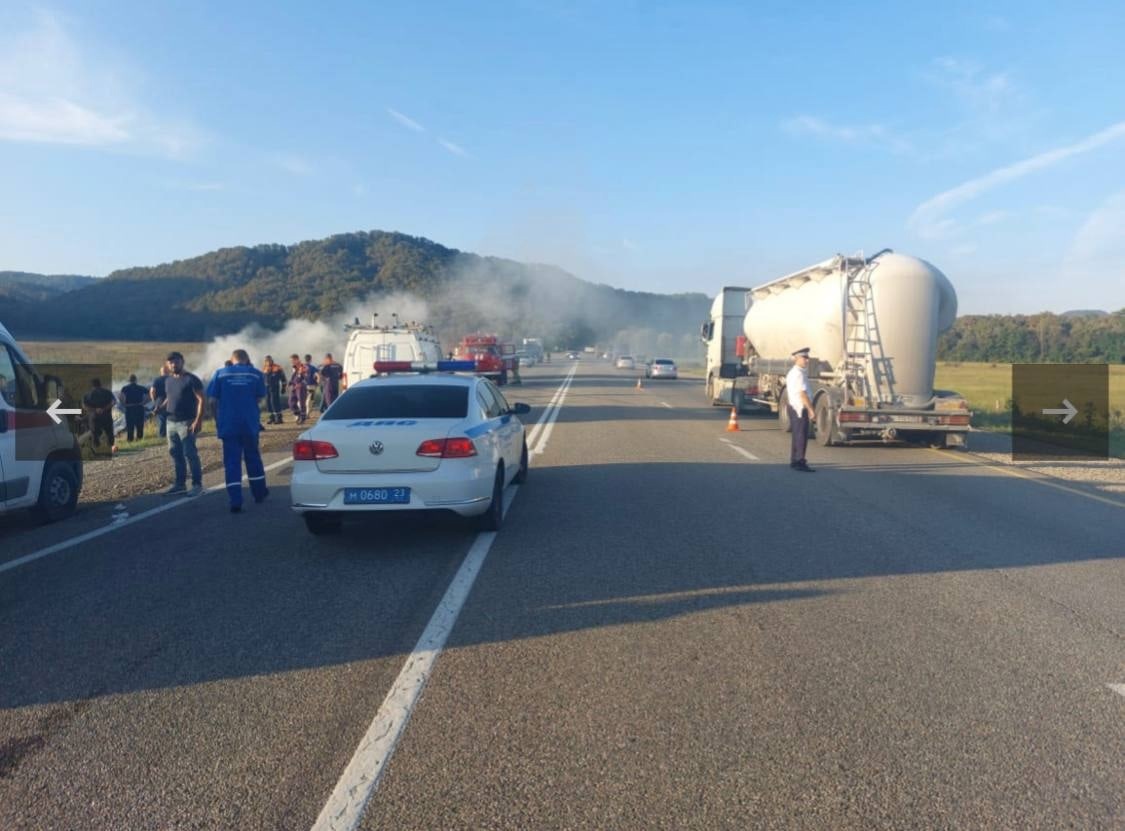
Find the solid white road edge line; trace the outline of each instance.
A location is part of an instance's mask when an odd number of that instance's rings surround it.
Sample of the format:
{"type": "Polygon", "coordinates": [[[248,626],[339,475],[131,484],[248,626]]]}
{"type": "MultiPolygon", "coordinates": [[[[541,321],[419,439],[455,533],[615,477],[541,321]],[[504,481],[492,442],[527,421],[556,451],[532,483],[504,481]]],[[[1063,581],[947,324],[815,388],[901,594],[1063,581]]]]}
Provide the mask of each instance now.
{"type": "Polygon", "coordinates": [[[720,438],[719,440],[724,443],[730,448],[734,450],[750,460],[758,461],[761,459],[749,451],[735,444],[731,440],[724,438],[720,438]]]}
{"type": "MultiPolygon", "coordinates": [[[[127,518],[52,545],[11,561],[0,564],[0,573],[67,549],[159,514],[187,504],[193,503],[199,498],[177,497],[168,497],[171,501],[127,518]]],[[[291,457],[272,463],[263,469],[267,472],[293,462],[291,457]]],[[[202,495],[219,490],[225,490],[225,484],[218,484],[205,489],[202,495]]],[[[247,477],[243,475],[242,481],[246,481],[247,477]]]]}
{"type": "Polygon", "coordinates": [[[1125,696],[1125,684],[1108,684],[1107,686],[1112,690],[1120,695],[1125,696]]]}
{"type": "Polygon", "coordinates": [[[666,402],[660,402],[661,406],[671,409],[674,407],[670,404],[666,402]]]}
{"type": "Polygon", "coordinates": [[[571,385],[573,378],[573,370],[571,374],[567,379],[564,385],[560,390],[560,395],[550,416],[544,424],[544,428],[537,444],[533,450],[531,450],[531,455],[541,455],[545,450],[554,426],[562,407],[567,393],[571,385]]]}
{"type": "MultiPolygon", "coordinates": [[[[375,791],[450,633],[496,536],[496,532],[481,532],[477,536],[429,622],[380,707],[312,828],[312,831],[353,831],[361,821],[364,809],[375,791]]],[[[506,515],[519,487],[512,484],[505,495],[504,510],[506,515]]]]}

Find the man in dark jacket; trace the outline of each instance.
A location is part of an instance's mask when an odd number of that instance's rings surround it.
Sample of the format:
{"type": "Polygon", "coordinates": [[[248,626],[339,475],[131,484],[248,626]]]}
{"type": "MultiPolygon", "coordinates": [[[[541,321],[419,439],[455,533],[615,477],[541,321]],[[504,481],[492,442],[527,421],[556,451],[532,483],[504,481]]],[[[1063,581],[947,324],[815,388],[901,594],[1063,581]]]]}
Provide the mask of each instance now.
{"type": "Polygon", "coordinates": [[[149,398],[148,390],[137,383],[137,378],[135,374],[129,376],[129,383],[122,387],[120,394],[120,400],[125,414],[126,436],[128,441],[132,443],[135,434],[137,439],[142,439],[144,432],[144,424],[146,412],[145,405],[149,398]]]}
{"type": "Polygon", "coordinates": [[[91,390],[84,396],[83,403],[89,419],[93,447],[98,448],[100,436],[104,434],[110,446],[114,445],[113,410],[115,399],[111,391],[101,385],[100,379],[94,378],[91,382],[91,390]]]}

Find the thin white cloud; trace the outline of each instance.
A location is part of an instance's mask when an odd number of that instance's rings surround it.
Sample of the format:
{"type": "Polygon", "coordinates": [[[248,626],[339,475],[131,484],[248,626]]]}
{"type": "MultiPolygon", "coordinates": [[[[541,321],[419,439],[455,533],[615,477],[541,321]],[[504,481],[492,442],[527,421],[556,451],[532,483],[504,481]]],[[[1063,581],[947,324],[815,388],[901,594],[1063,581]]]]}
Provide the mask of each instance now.
{"type": "Polygon", "coordinates": [[[977,218],[977,224],[983,226],[993,225],[1004,221],[1009,218],[1011,212],[1004,210],[995,210],[984,213],[977,218]]]}
{"type": "Polygon", "coordinates": [[[468,157],[469,153],[463,148],[453,142],[443,138],[437,140],[440,145],[452,154],[462,157],[468,157]]]}
{"type": "Polygon", "coordinates": [[[792,135],[801,136],[808,136],[850,144],[865,144],[883,146],[898,152],[907,152],[910,148],[910,142],[895,134],[882,124],[851,125],[835,122],[812,115],[801,115],[782,121],[782,129],[792,135]]]}
{"type": "Polygon", "coordinates": [[[426,128],[420,123],[406,115],[392,108],[387,107],[387,112],[393,119],[403,126],[411,130],[418,132],[426,132],[426,128]]]}
{"type": "Polygon", "coordinates": [[[1107,295],[1106,304],[1113,308],[1122,307],[1125,294],[1125,191],[1119,191],[1109,197],[1087,216],[1072,241],[1064,261],[1063,274],[1070,279],[1081,279],[1097,281],[1113,292],[1112,296],[1107,295]]]}
{"type": "Polygon", "coordinates": [[[927,76],[932,83],[956,96],[961,102],[977,112],[996,113],[1008,109],[1022,101],[1025,96],[1007,72],[990,72],[973,60],[950,56],[935,59],[927,76]]]}
{"type": "Polygon", "coordinates": [[[917,206],[908,221],[907,226],[924,238],[933,239],[948,236],[955,225],[955,221],[946,216],[951,210],[970,201],[995,188],[1056,165],[1070,158],[1092,151],[1112,142],[1125,138],[1125,120],[1087,137],[1075,143],[1051,150],[1008,166],[1003,167],[938,194],[917,206]]]}
{"type": "Polygon", "coordinates": [[[298,155],[290,153],[274,153],[269,157],[269,161],[274,165],[291,174],[297,176],[307,176],[314,172],[314,166],[306,159],[298,155]]]}
{"type": "Polygon", "coordinates": [[[111,147],[131,152],[180,158],[192,151],[204,139],[201,131],[158,114],[143,106],[129,88],[130,81],[142,73],[135,67],[125,67],[112,54],[93,53],[88,45],[84,48],[72,33],[75,27],[69,19],[39,9],[24,28],[11,27],[0,38],[0,141],[111,147]]]}

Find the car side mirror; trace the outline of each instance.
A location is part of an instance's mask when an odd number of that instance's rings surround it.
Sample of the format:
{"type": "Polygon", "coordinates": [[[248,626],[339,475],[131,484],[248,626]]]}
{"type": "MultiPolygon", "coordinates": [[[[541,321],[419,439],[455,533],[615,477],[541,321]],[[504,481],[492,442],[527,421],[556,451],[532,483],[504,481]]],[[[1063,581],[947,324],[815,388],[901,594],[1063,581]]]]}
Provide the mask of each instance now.
{"type": "Polygon", "coordinates": [[[525,415],[531,412],[531,405],[524,403],[514,403],[511,408],[511,413],[517,415],[525,415]]]}

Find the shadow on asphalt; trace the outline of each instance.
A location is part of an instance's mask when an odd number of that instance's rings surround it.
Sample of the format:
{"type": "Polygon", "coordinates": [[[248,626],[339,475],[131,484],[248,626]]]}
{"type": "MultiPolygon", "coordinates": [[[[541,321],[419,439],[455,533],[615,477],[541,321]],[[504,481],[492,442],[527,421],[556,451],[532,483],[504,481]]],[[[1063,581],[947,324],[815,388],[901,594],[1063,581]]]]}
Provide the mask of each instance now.
{"type": "MultiPolygon", "coordinates": [[[[784,466],[732,461],[713,463],[637,463],[535,468],[517,496],[448,645],[458,647],[659,621],[705,611],[743,609],[780,601],[803,603],[856,587],[842,580],[1016,567],[1120,558],[1119,536],[1113,532],[1114,508],[1066,496],[1066,522],[1041,506],[1035,484],[959,474],[946,467],[824,465],[816,475],[795,473],[784,466]]],[[[349,521],[340,536],[312,537],[288,507],[288,488],[275,484],[269,500],[234,517],[217,496],[104,537],[96,549],[75,549],[0,576],[0,709],[336,665],[402,654],[412,648],[477,534],[468,522],[448,515],[417,515],[349,521]]]]}

